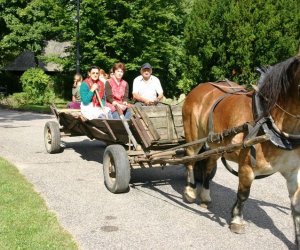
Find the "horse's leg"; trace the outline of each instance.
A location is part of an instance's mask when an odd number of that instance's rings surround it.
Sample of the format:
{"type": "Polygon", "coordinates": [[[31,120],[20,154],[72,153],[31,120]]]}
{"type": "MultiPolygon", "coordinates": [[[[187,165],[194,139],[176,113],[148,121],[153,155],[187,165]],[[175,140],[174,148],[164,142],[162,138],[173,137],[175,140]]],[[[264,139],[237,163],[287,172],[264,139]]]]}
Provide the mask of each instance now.
{"type": "Polygon", "coordinates": [[[211,203],[210,189],[209,186],[211,178],[211,173],[216,166],[217,162],[217,158],[211,157],[203,161],[202,170],[202,175],[203,173],[201,186],[199,192],[200,203],[200,206],[207,208],[211,203]]]}
{"type": "MultiPolygon", "coordinates": [[[[195,162],[192,162],[192,161],[187,164],[186,163],[187,177],[187,183],[184,190],[183,195],[183,199],[187,202],[191,203],[195,202],[196,198],[196,186],[195,168],[195,162]]],[[[199,150],[199,147],[192,147],[192,146],[187,148],[186,153],[189,157],[190,156],[196,155],[199,150]]]]}
{"type": "Polygon", "coordinates": [[[245,233],[245,221],[243,220],[243,216],[242,212],[244,204],[244,202],[248,199],[250,192],[251,185],[254,179],[254,175],[251,166],[247,164],[245,164],[239,167],[239,183],[237,195],[237,199],[233,207],[232,212],[232,217],[230,225],[230,228],[231,232],[240,234],[245,233]]]}
{"type": "Polygon", "coordinates": [[[183,195],[184,202],[185,201],[191,203],[195,202],[196,198],[196,183],[194,173],[194,162],[191,162],[186,165],[187,175],[187,183],[184,190],[183,195]]]}
{"type": "MultiPolygon", "coordinates": [[[[187,143],[199,139],[198,123],[198,119],[195,115],[190,108],[185,109],[184,107],[183,110],[183,122],[186,140],[187,143]]],[[[186,164],[187,176],[187,183],[184,189],[183,196],[184,201],[191,203],[196,201],[196,182],[194,172],[195,161],[192,161],[186,164]]],[[[197,155],[200,149],[204,145],[195,145],[191,146],[186,147],[186,155],[191,157],[197,155]]]]}
{"type": "Polygon", "coordinates": [[[294,195],[291,203],[293,220],[294,221],[295,235],[295,240],[299,250],[300,248],[300,186],[295,193],[294,195]]]}
{"type": "Polygon", "coordinates": [[[294,223],[295,235],[295,240],[298,247],[299,247],[300,243],[300,188],[298,180],[299,169],[289,173],[283,173],[281,174],[285,177],[287,184],[287,186],[291,203],[292,214],[294,223]]]}

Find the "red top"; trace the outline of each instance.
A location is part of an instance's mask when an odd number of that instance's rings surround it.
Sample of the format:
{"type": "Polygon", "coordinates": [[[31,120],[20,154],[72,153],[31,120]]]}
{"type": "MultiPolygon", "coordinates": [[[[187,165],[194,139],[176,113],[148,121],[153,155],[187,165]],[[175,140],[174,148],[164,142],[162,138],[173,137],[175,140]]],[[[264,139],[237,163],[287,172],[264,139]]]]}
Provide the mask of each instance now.
{"type": "MultiPolygon", "coordinates": [[[[101,81],[100,80],[94,81],[89,77],[90,78],[86,78],[83,82],[87,83],[87,84],[90,90],[91,88],[94,83],[98,84],[99,88],[98,86],[98,91],[97,91],[99,95],[99,96],[101,100],[104,94],[104,83],[101,81]]],[[[101,106],[98,100],[96,95],[93,95],[92,100],[93,106],[101,106]]]]}

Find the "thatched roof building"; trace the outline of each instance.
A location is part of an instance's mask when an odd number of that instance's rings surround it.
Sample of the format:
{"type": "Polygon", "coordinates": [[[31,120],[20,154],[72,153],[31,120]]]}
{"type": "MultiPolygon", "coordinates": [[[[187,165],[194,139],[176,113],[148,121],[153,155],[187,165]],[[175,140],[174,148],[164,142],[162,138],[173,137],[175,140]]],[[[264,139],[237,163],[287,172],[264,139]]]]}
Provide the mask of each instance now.
{"type": "MultiPolygon", "coordinates": [[[[29,51],[25,51],[20,55],[13,61],[5,67],[5,70],[10,71],[14,71],[23,72],[32,67],[35,67],[34,54],[33,52],[29,51]]],[[[59,42],[52,40],[45,42],[45,47],[44,49],[43,56],[57,56],[62,58],[63,57],[67,56],[67,54],[66,49],[71,46],[71,42],[59,42]]],[[[43,68],[46,72],[53,72],[62,71],[62,70],[61,66],[55,63],[50,62],[48,63],[43,63],[45,62],[38,60],[39,67],[43,68]]]]}

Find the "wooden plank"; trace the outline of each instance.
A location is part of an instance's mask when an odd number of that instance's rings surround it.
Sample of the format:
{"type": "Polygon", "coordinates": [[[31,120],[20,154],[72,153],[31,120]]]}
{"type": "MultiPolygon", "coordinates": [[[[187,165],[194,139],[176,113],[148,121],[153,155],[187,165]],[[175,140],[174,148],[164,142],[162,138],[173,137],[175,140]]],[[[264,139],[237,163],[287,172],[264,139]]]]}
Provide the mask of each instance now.
{"type": "Polygon", "coordinates": [[[121,120],[100,119],[92,119],[94,120],[89,120],[85,122],[90,128],[94,128],[93,127],[97,128],[97,130],[93,129],[94,133],[93,132],[93,136],[97,139],[105,141],[116,142],[128,143],[129,139],[128,140],[128,135],[121,121],[121,120]],[[115,136],[111,136],[111,131],[114,135],[115,136]]]}
{"type": "Polygon", "coordinates": [[[167,109],[166,111],[166,115],[167,129],[168,139],[171,140],[173,139],[173,122],[172,120],[171,113],[170,109],[167,109]]]}
{"type": "Polygon", "coordinates": [[[151,145],[151,141],[149,137],[149,135],[147,138],[147,134],[144,133],[145,130],[139,125],[139,118],[132,117],[131,119],[134,125],[134,127],[136,130],[139,136],[142,141],[143,144],[146,148],[150,146],[151,145]]]}
{"type": "Polygon", "coordinates": [[[172,109],[173,116],[181,116],[182,118],[182,106],[176,105],[172,106],[171,107],[171,111],[172,109]]]}
{"type": "Polygon", "coordinates": [[[141,108],[147,115],[150,119],[153,117],[164,117],[166,116],[166,112],[167,106],[145,106],[141,107],[141,108]]]}
{"type": "Polygon", "coordinates": [[[154,127],[156,130],[160,128],[165,128],[169,127],[167,125],[167,119],[166,121],[167,117],[165,113],[163,117],[152,117],[151,120],[154,126],[154,127]]]}
{"type": "Polygon", "coordinates": [[[73,114],[79,116],[77,115],[81,115],[81,110],[79,109],[69,109],[65,108],[67,109],[59,109],[58,112],[60,113],[73,114]]]}
{"type": "Polygon", "coordinates": [[[176,128],[178,139],[182,139],[185,138],[184,130],[183,127],[176,127],[176,128]]]}
{"type": "Polygon", "coordinates": [[[157,132],[152,122],[149,118],[145,112],[143,112],[143,110],[137,107],[136,108],[137,113],[141,116],[141,117],[149,130],[151,134],[154,139],[154,140],[158,140],[160,139],[160,135],[157,132]]]}
{"type": "Polygon", "coordinates": [[[127,135],[127,133],[121,121],[122,120],[118,120],[100,119],[95,119],[93,120],[89,120],[85,122],[96,127],[104,132],[108,134],[110,134],[108,127],[112,130],[116,138],[117,137],[118,139],[118,135],[127,135]],[[106,123],[108,124],[108,126],[105,124],[106,123]],[[104,122],[105,120],[105,123],[104,122]]]}
{"type": "Polygon", "coordinates": [[[105,125],[109,133],[115,142],[117,139],[111,128],[105,119],[103,122],[105,125]]]}
{"type": "Polygon", "coordinates": [[[160,136],[160,140],[158,141],[163,140],[164,140],[168,139],[167,128],[166,127],[164,128],[157,128],[157,132],[158,132],[160,136]]]}
{"type": "Polygon", "coordinates": [[[183,126],[182,116],[173,116],[173,120],[174,120],[175,127],[183,126]]]}

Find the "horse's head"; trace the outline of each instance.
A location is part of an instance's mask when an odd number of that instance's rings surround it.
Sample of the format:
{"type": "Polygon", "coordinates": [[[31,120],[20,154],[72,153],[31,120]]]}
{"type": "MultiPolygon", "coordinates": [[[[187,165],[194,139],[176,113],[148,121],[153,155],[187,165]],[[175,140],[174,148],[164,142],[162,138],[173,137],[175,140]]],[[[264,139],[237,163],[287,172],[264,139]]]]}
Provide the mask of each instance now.
{"type": "Polygon", "coordinates": [[[295,100],[296,104],[300,106],[300,57],[296,56],[288,59],[282,62],[270,67],[263,71],[261,77],[259,81],[259,87],[258,94],[263,98],[264,102],[264,106],[266,113],[269,113],[276,103],[284,103],[287,99],[291,99],[295,100]]]}

